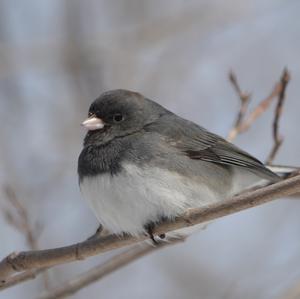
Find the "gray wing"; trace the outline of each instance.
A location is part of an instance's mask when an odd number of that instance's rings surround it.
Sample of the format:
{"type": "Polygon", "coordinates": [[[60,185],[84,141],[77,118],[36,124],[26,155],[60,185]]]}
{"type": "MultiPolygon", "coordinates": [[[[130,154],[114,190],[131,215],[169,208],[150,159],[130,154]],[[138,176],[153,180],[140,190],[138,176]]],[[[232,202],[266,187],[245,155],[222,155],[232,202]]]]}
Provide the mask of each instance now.
{"type": "Polygon", "coordinates": [[[158,121],[148,126],[147,130],[151,131],[155,131],[163,135],[167,142],[171,145],[176,147],[191,159],[206,161],[219,164],[240,167],[244,168],[252,172],[261,177],[271,181],[277,181],[281,179],[274,173],[268,169],[258,160],[249,154],[215,134],[209,132],[203,128],[190,121],[181,118],[173,114],[170,114],[160,118],[158,121]]]}

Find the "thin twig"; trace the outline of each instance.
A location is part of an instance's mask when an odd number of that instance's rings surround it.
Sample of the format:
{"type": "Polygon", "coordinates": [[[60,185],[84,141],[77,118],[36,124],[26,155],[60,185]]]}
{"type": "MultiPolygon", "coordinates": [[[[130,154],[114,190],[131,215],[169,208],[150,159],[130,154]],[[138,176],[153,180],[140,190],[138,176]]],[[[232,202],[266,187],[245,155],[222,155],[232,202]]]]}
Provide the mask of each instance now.
{"type": "Polygon", "coordinates": [[[246,114],[248,106],[249,103],[251,98],[251,94],[247,92],[243,92],[241,89],[236,76],[234,72],[230,70],[229,75],[229,79],[232,84],[232,85],[240,100],[240,108],[238,113],[233,127],[230,131],[227,137],[228,142],[229,141],[233,141],[233,140],[236,136],[236,128],[238,128],[241,124],[246,114]]]}
{"type": "Polygon", "coordinates": [[[27,281],[30,280],[34,279],[38,276],[37,275],[48,269],[46,268],[40,268],[42,269],[34,270],[29,270],[15,275],[7,280],[5,284],[0,284],[0,290],[3,290],[14,286],[27,281]]]}
{"type": "MultiPolygon", "coordinates": [[[[236,138],[237,135],[244,132],[249,129],[251,125],[255,122],[255,120],[265,112],[268,108],[274,99],[279,96],[282,91],[285,87],[281,80],[280,80],[274,87],[269,96],[262,100],[252,111],[245,120],[241,122],[238,126],[234,127],[231,131],[228,140],[231,141],[236,138]]],[[[284,76],[285,70],[284,71],[282,77],[284,76]]]]}
{"type": "MultiPolygon", "coordinates": [[[[36,224],[36,228],[33,228],[30,222],[30,218],[28,214],[27,210],[18,197],[14,189],[9,185],[5,185],[3,188],[4,193],[9,203],[14,207],[13,211],[6,209],[4,211],[4,215],[7,222],[25,236],[28,247],[32,250],[37,250],[39,249],[37,240],[36,236],[39,228],[36,224]]],[[[49,289],[49,280],[47,272],[43,271],[43,281],[45,289],[49,289]]],[[[32,273],[27,273],[29,279],[35,275],[33,271],[32,273]]],[[[25,274],[23,278],[20,276],[19,282],[24,281],[26,276],[25,274]]]]}
{"type": "Polygon", "coordinates": [[[284,69],[284,71],[281,78],[281,85],[282,87],[280,92],[278,96],[278,99],[275,111],[275,114],[273,124],[273,137],[274,143],[271,151],[267,159],[267,164],[271,164],[273,161],[283,141],[283,136],[282,138],[279,134],[279,121],[282,114],[283,106],[285,98],[286,88],[289,82],[290,78],[290,74],[287,69],[284,69]]]}
{"type": "MultiPolygon", "coordinates": [[[[114,249],[126,246],[145,240],[147,236],[134,237],[126,235],[122,237],[113,235],[90,240],[64,247],[52,249],[14,253],[9,255],[0,262],[0,283],[5,284],[6,280],[14,274],[20,272],[32,269],[38,269],[44,267],[50,267],[56,265],[70,262],[96,255],[114,249]]],[[[170,231],[205,222],[227,215],[249,208],[262,204],[283,196],[287,196],[296,193],[300,191],[300,175],[296,176],[262,188],[254,191],[248,192],[235,196],[230,199],[219,202],[205,207],[190,209],[185,212],[182,216],[178,217],[172,222],[164,222],[156,227],[154,233],[159,235],[170,231]]]]}
{"type": "Polygon", "coordinates": [[[32,229],[27,211],[21,202],[18,198],[13,188],[9,185],[5,185],[3,188],[4,192],[9,203],[14,207],[14,211],[10,211],[9,209],[4,210],[4,214],[6,219],[9,224],[14,227],[24,235],[27,243],[30,249],[34,250],[38,250],[37,239],[36,241],[34,230],[32,229]]]}
{"type": "Polygon", "coordinates": [[[70,280],[63,283],[58,287],[38,297],[40,299],[57,299],[64,298],[71,295],[75,293],[81,289],[103,278],[113,272],[144,256],[157,250],[176,243],[184,241],[185,238],[179,238],[171,240],[167,242],[161,242],[154,246],[147,244],[142,244],[136,245],[128,250],[119,254],[114,256],[107,261],[81,274],[70,280]]]}

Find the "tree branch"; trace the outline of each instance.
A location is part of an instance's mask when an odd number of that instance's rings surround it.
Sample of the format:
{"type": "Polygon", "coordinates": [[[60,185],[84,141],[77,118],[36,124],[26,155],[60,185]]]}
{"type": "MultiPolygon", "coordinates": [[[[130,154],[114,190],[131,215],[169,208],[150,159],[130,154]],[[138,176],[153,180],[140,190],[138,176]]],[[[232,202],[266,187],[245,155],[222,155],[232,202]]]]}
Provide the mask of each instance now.
{"type": "Polygon", "coordinates": [[[55,299],[64,298],[73,294],[85,287],[98,280],[103,278],[113,272],[144,256],[157,250],[165,247],[180,242],[182,242],[186,239],[182,237],[177,239],[169,240],[168,239],[168,243],[164,241],[160,242],[155,246],[148,244],[142,244],[136,245],[126,251],[116,255],[107,261],[98,265],[87,271],[64,283],[60,286],[46,293],[41,295],[38,299],[55,299]]]}
{"type": "MultiPolygon", "coordinates": [[[[4,209],[4,216],[7,222],[25,236],[28,247],[32,250],[39,250],[37,238],[41,227],[37,224],[35,226],[31,225],[30,217],[26,208],[22,202],[18,197],[13,187],[7,184],[3,186],[3,190],[7,200],[11,205],[14,209],[12,211],[9,209],[4,209]]],[[[38,274],[33,271],[26,273],[21,273],[24,275],[18,275],[14,280],[10,281],[9,286],[13,286],[14,285],[33,278],[38,274]]],[[[38,271],[43,273],[43,283],[45,288],[49,290],[49,280],[48,275],[46,271],[38,271]]],[[[4,287],[0,285],[0,290],[4,287]]]]}
{"type": "MultiPolygon", "coordinates": [[[[228,140],[231,141],[236,138],[237,135],[244,132],[250,128],[250,127],[255,121],[258,117],[266,111],[272,102],[276,97],[280,96],[282,92],[284,96],[284,90],[286,89],[286,85],[287,85],[286,81],[283,81],[282,78],[286,78],[286,73],[288,74],[288,71],[285,69],[282,74],[281,79],[274,87],[270,94],[257,105],[252,111],[245,120],[240,122],[239,124],[234,126],[231,130],[229,135],[228,136],[228,140]]],[[[288,82],[290,77],[288,75],[288,78],[287,82],[288,82]]],[[[237,89],[238,94],[240,93],[237,89]]]]}
{"type": "MultiPolygon", "coordinates": [[[[122,236],[109,235],[108,236],[90,240],[64,247],[52,249],[22,252],[18,253],[12,253],[0,262],[0,276],[1,284],[5,284],[6,280],[15,273],[32,269],[37,269],[61,264],[83,259],[92,256],[114,249],[122,247],[145,240],[147,236],[134,237],[126,235],[122,236]]],[[[249,208],[262,204],[283,196],[287,196],[295,193],[300,192],[300,175],[281,181],[275,184],[264,187],[254,191],[249,191],[226,200],[205,207],[190,209],[185,212],[182,216],[178,217],[172,222],[164,222],[157,226],[154,233],[159,235],[163,233],[208,221],[227,215],[249,208]]]]}
{"type": "Polygon", "coordinates": [[[33,228],[30,222],[30,218],[26,209],[18,198],[14,189],[10,185],[6,185],[2,188],[5,194],[8,202],[13,206],[14,210],[6,209],[4,210],[4,214],[6,221],[24,235],[29,248],[33,250],[37,250],[38,248],[37,240],[35,236],[36,234],[37,228],[33,229],[33,228]]]}
{"type": "Polygon", "coordinates": [[[273,161],[283,141],[283,137],[279,136],[279,121],[282,114],[283,106],[285,98],[286,88],[289,82],[290,78],[290,74],[287,69],[285,69],[282,75],[281,80],[281,90],[278,96],[278,99],[275,111],[275,114],[273,124],[273,137],[274,143],[271,151],[267,159],[266,165],[267,164],[271,164],[273,161]]]}
{"type": "Polygon", "coordinates": [[[240,100],[240,108],[237,115],[233,128],[230,131],[227,137],[227,140],[231,142],[232,141],[236,138],[237,134],[237,133],[236,129],[240,126],[246,114],[249,102],[250,102],[251,97],[250,93],[242,91],[239,84],[236,76],[234,72],[230,70],[229,75],[229,79],[232,84],[232,85],[240,100]]]}
{"type": "Polygon", "coordinates": [[[16,285],[36,278],[38,274],[42,273],[48,269],[49,268],[41,268],[37,270],[31,270],[25,271],[19,274],[17,274],[11,277],[8,280],[7,279],[5,284],[1,284],[0,282],[0,290],[3,290],[12,287],[16,285]]]}

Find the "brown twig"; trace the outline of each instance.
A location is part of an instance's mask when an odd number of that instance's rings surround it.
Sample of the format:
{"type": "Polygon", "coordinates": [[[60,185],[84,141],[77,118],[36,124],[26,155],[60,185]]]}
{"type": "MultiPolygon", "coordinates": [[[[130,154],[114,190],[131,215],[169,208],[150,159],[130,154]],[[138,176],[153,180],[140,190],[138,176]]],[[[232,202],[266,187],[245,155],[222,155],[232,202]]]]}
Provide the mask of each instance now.
{"type": "Polygon", "coordinates": [[[38,249],[37,241],[35,237],[35,233],[31,226],[28,215],[27,211],[21,202],[18,198],[13,188],[9,185],[5,185],[3,189],[7,199],[10,204],[14,207],[14,211],[7,209],[4,211],[4,215],[8,223],[22,233],[25,237],[28,245],[30,249],[34,250],[38,249]]]}
{"type": "Polygon", "coordinates": [[[229,75],[229,79],[232,84],[232,85],[240,100],[240,108],[238,113],[233,127],[230,131],[227,137],[228,142],[229,141],[233,141],[233,140],[236,136],[236,128],[238,128],[242,122],[246,114],[248,106],[249,103],[251,98],[251,94],[247,92],[243,92],[241,89],[236,76],[234,72],[230,70],[229,75]]]}
{"type": "MultiPolygon", "coordinates": [[[[36,224],[36,228],[33,228],[30,222],[30,218],[26,209],[20,200],[17,196],[15,190],[9,185],[5,185],[3,188],[4,193],[8,201],[14,208],[14,210],[6,209],[4,211],[4,215],[7,221],[10,225],[14,227],[25,236],[28,247],[32,250],[38,250],[38,244],[36,236],[39,228],[36,224]]],[[[31,279],[35,273],[31,271],[31,273],[28,272],[27,275],[23,275],[18,278],[16,278],[16,282],[11,282],[11,285],[27,280],[26,278],[31,279]]],[[[43,271],[43,280],[44,286],[47,290],[49,287],[49,281],[47,273],[43,271]]],[[[1,290],[1,284],[0,287],[1,290]]]]}
{"type": "Polygon", "coordinates": [[[38,276],[37,275],[48,269],[46,268],[40,268],[42,269],[34,270],[29,270],[15,275],[7,280],[5,284],[0,284],[0,290],[3,290],[14,286],[27,281],[30,280],[34,279],[38,276]]]}
{"type": "Polygon", "coordinates": [[[286,88],[289,82],[290,78],[290,74],[287,69],[284,69],[284,71],[281,78],[281,90],[279,94],[278,95],[278,99],[275,111],[275,114],[273,124],[273,137],[274,143],[270,153],[267,159],[267,164],[271,164],[273,161],[283,141],[283,136],[282,138],[279,134],[279,121],[282,114],[283,106],[285,98],[286,88]]]}
{"type": "MultiPolygon", "coordinates": [[[[252,111],[244,121],[240,122],[240,124],[232,129],[228,138],[229,142],[236,138],[237,135],[244,132],[249,129],[251,125],[255,122],[255,120],[265,112],[268,108],[274,99],[279,96],[286,87],[286,84],[284,85],[281,79],[274,87],[269,96],[262,100],[252,111]]],[[[288,71],[284,70],[282,75],[281,78],[283,77],[285,72],[287,72],[288,71]]]]}
{"type": "MultiPolygon", "coordinates": [[[[70,262],[85,258],[114,249],[126,246],[145,240],[146,236],[135,237],[127,236],[120,237],[118,236],[110,235],[108,236],[90,240],[64,247],[52,249],[14,253],[9,255],[0,262],[0,283],[5,284],[6,280],[14,274],[18,272],[45,267],[50,267],[56,265],[70,262]]],[[[283,196],[287,196],[300,191],[300,176],[295,176],[272,185],[264,187],[254,191],[241,194],[230,199],[219,202],[206,207],[190,209],[181,216],[177,218],[172,222],[165,222],[159,225],[155,230],[155,234],[160,234],[185,227],[205,222],[227,215],[249,208],[262,204],[283,196]]]]}
{"type": "Polygon", "coordinates": [[[62,285],[38,297],[40,299],[57,299],[64,298],[71,295],[75,293],[81,289],[103,278],[113,272],[144,256],[157,250],[176,243],[184,241],[185,238],[176,238],[178,239],[169,240],[169,242],[162,242],[158,243],[155,247],[151,245],[147,244],[142,244],[136,245],[128,250],[119,254],[114,256],[107,261],[89,270],[66,282],[62,283],[62,285]]]}

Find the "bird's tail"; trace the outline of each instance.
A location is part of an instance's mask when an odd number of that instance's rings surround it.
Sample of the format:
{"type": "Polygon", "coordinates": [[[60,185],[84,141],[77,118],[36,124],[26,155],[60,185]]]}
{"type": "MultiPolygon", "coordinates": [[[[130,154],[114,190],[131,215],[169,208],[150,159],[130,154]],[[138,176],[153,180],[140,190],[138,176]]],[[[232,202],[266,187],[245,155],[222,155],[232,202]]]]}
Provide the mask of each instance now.
{"type": "Polygon", "coordinates": [[[279,165],[266,165],[266,169],[267,168],[278,175],[283,178],[286,178],[292,176],[297,173],[300,173],[300,167],[289,166],[279,165]]]}

